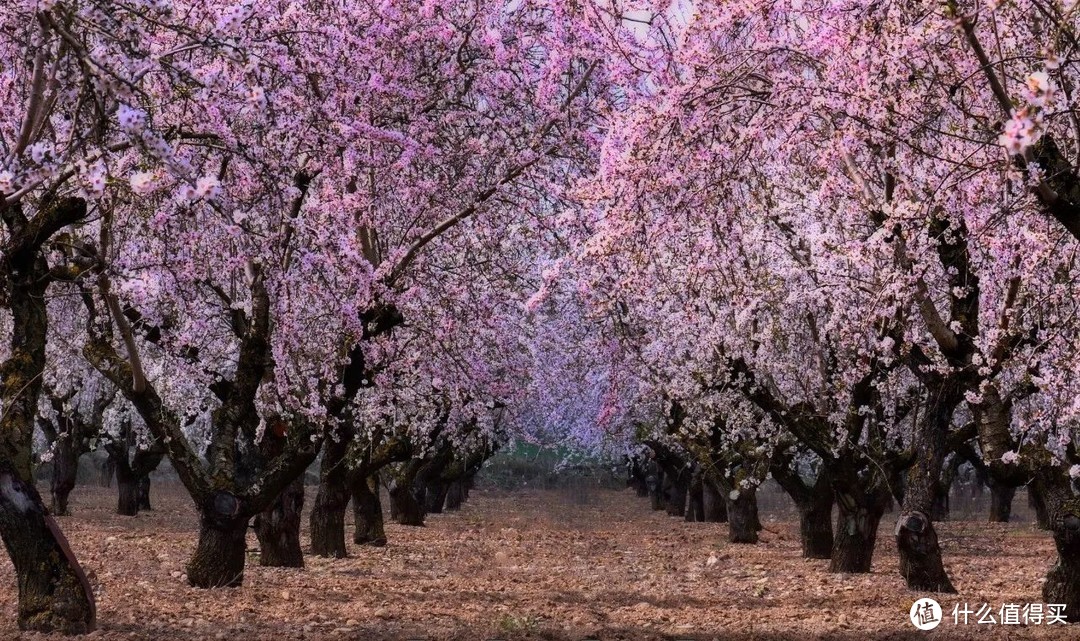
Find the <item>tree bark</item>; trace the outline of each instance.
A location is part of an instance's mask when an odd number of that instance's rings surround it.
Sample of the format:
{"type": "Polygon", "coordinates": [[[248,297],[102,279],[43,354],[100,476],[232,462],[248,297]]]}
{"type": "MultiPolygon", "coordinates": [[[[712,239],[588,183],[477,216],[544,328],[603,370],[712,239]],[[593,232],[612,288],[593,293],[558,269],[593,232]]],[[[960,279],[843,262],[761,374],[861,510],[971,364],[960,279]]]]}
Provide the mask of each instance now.
{"type": "Polygon", "coordinates": [[[712,484],[706,480],[703,484],[703,513],[705,522],[723,523],[727,523],[727,508],[725,500],[712,484]]]}
{"type": "Polygon", "coordinates": [[[989,516],[989,522],[995,522],[1008,523],[1011,517],[1012,504],[1016,488],[1008,484],[998,482],[991,478],[989,483],[991,496],[991,502],[989,516]]]}
{"type": "Polygon", "coordinates": [[[627,457],[626,461],[627,479],[627,486],[633,488],[636,494],[640,497],[644,497],[648,496],[649,492],[646,480],[647,475],[640,456],[635,455],[627,457]]]}
{"type": "Polygon", "coordinates": [[[440,481],[430,481],[426,487],[424,508],[427,513],[436,514],[442,513],[448,489],[448,484],[440,481]]]}
{"type": "Polygon", "coordinates": [[[1046,504],[1040,493],[1040,491],[1036,485],[1028,485],[1028,500],[1029,506],[1035,514],[1037,527],[1042,530],[1051,530],[1052,528],[1049,515],[1046,504]]]}
{"type": "Polygon", "coordinates": [[[688,475],[688,471],[684,470],[673,471],[669,469],[665,471],[664,480],[665,507],[668,515],[679,517],[685,517],[689,480],[684,476],[688,475]]]}
{"type": "Polygon", "coordinates": [[[345,539],[345,514],[349,498],[347,483],[347,472],[344,460],[348,444],[344,437],[337,441],[327,440],[321,467],[319,487],[309,519],[310,527],[312,554],[323,557],[345,558],[347,554],[345,539]]]}
{"type": "Polygon", "coordinates": [[[0,203],[0,215],[9,232],[0,259],[0,275],[11,319],[8,355],[0,367],[0,536],[11,559],[19,585],[18,622],[20,629],[45,632],[86,633],[96,628],[94,596],[78,562],[34,486],[32,463],[33,434],[46,357],[46,338],[49,330],[45,296],[50,281],[48,264],[40,248],[56,231],[86,216],[86,201],[74,198],[56,198],[42,204],[31,220],[25,216],[20,201],[12,204],[0,203]]]}
{"type": "Polygon", "coordinates": [[[116,464],[111,456],[107,456],[100,462],[100,485],[103,487],[110,488],[114,477],[116,464]]]}
{"type": "MultiPolygon", "coordinates": [[[[361,545],[369,545],[378,547],[385,546],[387,542],[379,493],[380,489],[377,473],[365,478],[361,478],[352,484],[352,496],[354,515],[354,543],[361,545]]],[[[451,509],[448,504],[447,509],[451,509]]]]}
{"type": "Polygon", "coordinates": [[[255,518],[254,527],[260,546],[260,565],[267,567],[304,567],[303,555],[300,541],[301,517],[304,500],[304,479],[302,474],[288,485],[271,505],[255,518]]]}
{"type": "Polygon", "coordinates": [[[1067,620],[1074,623],[1080,620],[1080,482],[1069,480],[1067,473],[1052,466],[1047,466],[1038,470],[1033,485],[1044,502],[1058,555],[1057,561],[1048,573],[1043,588],[1043,596],[1046,603],[1065,604],[1064,614],[1067,620]]]}
{"type": "Polygon", "coordinates": [[[950,514],[950,504],[949,489],[942,484],[938,484],[935,491],[931,511],[931,517],[934,522],[948,521],[950,514]]]}
{"type": "MultiPolygon", "coordinates": [[[[235,514],[221,514],[225,510],[213,508],[200,510],[200,531],[196,550],[186,567],[189,585],[200,588],[237,587],[242,586],[246,555],[246,535],[248,527],[248,519],[235,514]]],[[[225,507],[227,501],[223,501],[221,507],[225,507]]]]}
{"type": "Polygon", "coordinates": [[[52,502],[51,511],[54,516],[64,516],[69,515],[69,496],[76,484],[78,468],[78,454],[70,441],[74,436],[70,434],[61,434],[54,444],[54,456],[52,462],[53,467],[50,488],[52,502]]]}
{"type": "Polygon", "coordinates": [[[392,518],[398,523],[402,525],[420,527],[424,526],[424,512],[423,507],[417,500],[408,483],[399,483],[395,480],[390,484],[389,493],[392,518]]]}
{"type": "Polygon", "coordinates": [[[646,478],[650,500],[650,505],[652,510],[657,511],[664,509],[664,492],[663,490],[665,481],[663,470],[655,460],[649,460],[648,474],[646,478]]]}
{"type": "Polygon", "coordinates": [[[18,624],[21,630],[70,634],[84,634],[96,628],[96,609],[89,582],[61,532],[45,509],[40,496],[32,485],[25,483],[9,470],[1,470],[0,475],[0,531],[17,576],[19,593],[18,624]]]}
{"type": "Polygon", "coordinates": [[[819,465],[812,484],[800,474],[800,465],[791,452],[785,450],[775,453],[770,467],[773,477],[795,503],[800,515],[800,532],[802,548],[804,558],[826,559],[831,558],[834,540],[832,526],[833,491],[831,485],[831,477],[825,465],[819,465]]]}
{"type": "Polygon", "coordinates": [[[702,522],[705,520],[704,515],[703,497],[704,489],[704,481],[700,472],[696,472],[692,475],[688,493],[688,499],[686,517],[686,521],[691,522],[702,522]]]}
{"type": "Polygon", "coordinates": [[[833,573],[870,573],[877,532],[886,504],[886,499],[871,492],[837,492],[835,496],[837,511],[836,526],[834,532],[834,542],[829,569],[833,573]]]}
{"type": "Polygon", "coordinates": [[[752,544],[758,542],[758,532],[761,528],[758,514],[756,496],[756,488],[740,489],[734,499],[730,493],[726,498],[729,531],[728,540],[733,543],[743,543],[752,544]]]}
{"type": "Polygon", "coordinates": [[[118,491],[117,514],[125,516],[136,516],[138,512],[138,479],[129,474],[122,472],[119,465],[116,472],[117,487],[118,491]]]}
{"type": "Polygon", "coordinates": [[[116,479],[118,492],[117,513],[126,516],[136,516],[144,503],[149,510],[149,497],[150,473],[157,468],[164,456],[164,449],[157,441],[145,449],[138,446],[138,439],[132,431],[131,424],[127,423],[118,437],[106,441],[104,447],[113,463],[114,475],[116,479]],[[130,453],[134,447],[134,455],[130,453]]]}
{"type": "Polygon", "coordinates": [[[137,497],[138,509],[141,511],[151,511],[152,507],[150,497],[151,480],[149,472],[140,477],[137,484],[137,497]]]}
{"type": "Polygon", "coordinates": [[[798,506],[800,514],[800,533],[803,557],[815,559],[831,559],[834,542],[832,523],[833,500],[831,492],[826,491],[823,495],[816,496],[814,500],[802,504],[798,506]]]}
{"type": "Polygon", "coordinates": [[[950,514],[950,506],[951,490],[956,478],[960,465],[965,461],[960,455],[953,455],[944,466],[939,481],[935,485],[934,499],[931,517],[934,522],[948,521],[950,514]]]}
{"type": "Polygon", "coordinates": [[[896,524],[896,534],[900,555],[900,570],[910,590],[951,593],[956,592],[944,568],[938,539],[931,520],[928,515],[920,511],[905,510],[896,524]]]}
{"type": "Polygon", "coordinates": [[[444,509],[448,511],[455,511],[460,509],[464,499],[464,490],[461,481],[454,481],[449,484],[445,501],[444,509]]]}
{"type": "Polygon", "coordinates": [[[48,388],[43,395],[56,413],[55,420],[39,416],[38,423],[52,453],[50,488],[52,516],[69,515],[69,495],[76,485],[81,455],[90,451],[90,435],[100,429],[103,414],[112,399],[112,395],[100,395],[93,403],[89,418],[85,418],[78,412],[65,405],[74,397],[75,391],[59,396],[48,388]]]}
{"type": "Polygon", "coordinates": [[[959,397],[955,381],[943,379],[926,385],[931,396],[927,412],[922,419],[916,422],[912,447],[915,452],[914,462],[908,472],[902,511],[898,517],[895,532],[900,558],[900,572],[910,591],[956,593],[943,564],[942,554],[931,517],[936,492],[946,454],[946,438],[959,397]]]}

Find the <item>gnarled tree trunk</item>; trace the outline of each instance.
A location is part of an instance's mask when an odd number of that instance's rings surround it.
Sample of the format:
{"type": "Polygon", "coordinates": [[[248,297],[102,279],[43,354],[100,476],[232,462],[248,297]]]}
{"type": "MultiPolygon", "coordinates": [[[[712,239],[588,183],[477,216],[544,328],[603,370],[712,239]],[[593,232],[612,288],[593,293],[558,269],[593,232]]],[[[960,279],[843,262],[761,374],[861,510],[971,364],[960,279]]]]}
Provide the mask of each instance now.
{"type": "Polygon", "coordinates": [[[81,199],[54,199],[37,212],[30,223],[19,203],[7,204],[0,200],[0,212],[9,232],[0,261],[0,267],[11,323],[8,357],[0,366],[0,536],[12,561],[19,585],[18,622],[20,629],[45,632],[86,633],[95,629],[96,615],[93,594],[79,564],[33,484],[32,459],[33,433],[46,356],[48,321],[45,295],[50,278],[49,266],[41,252],[41,245],[56,231],[86,216],[86,205],[81,199]]]}
{"type": "Polygon", "coordinates": [[[731,492],[726,498],[729,531],[728,540],[733,543],[758,543],[758,531],[762,528],[757,513],[756,488],[752,487],[731,492]]]}
{"type": "Polygon", "coordinates": [[[107,488],[111,487],[114,475],[115,475],[115,462],[111,456],[106,456],[101,462],[99,468],[100,475],[99,480],[100,485],[107,488]]]}
{"type": "Polygon", "coordinates": [[[703,484],[703,514],[705,522],[723,523],[727,523],[727,509],[726,502],[719,491],[715,488],[710,481],[706,480],[703,484]]]}
{"type": "Polygon", "coordinates": [[[657,511],[664,509],[664,491],[663,489],[665,485],[664,472],[655,459],[650,459],[648,465],[648,472],[646,479],[650,500],[651,509],[657,511]]]}
{"type": "Polygon", "coordinates": [[[1038,470],[1033,485],[1045,504],[1050,527],[1058,554],[1058,559],[1048,573],[1043,588],[1045,602],[1065,605],[1064,613],[1067,620],[1074,623],[1080,620],[1080,487],[1078,482],[1071,483],[1067,474],[1061,470],[1048,466],[1038,470]]]}
{"type": "Polygon", "coordinates": [[[834,532],[834,542],[829,569],[830,572],[843,573],[870,573],[876,537],[881,518],[889,501],[888,490],[870,491],[840,491],[834,482],[835,499],[837,510],[836,526],[834,532]]]}
{"type": "Polygon", "coordinates": [[[438,481],[432,481],[427,484],[424,496],[424,508],[427,513],[436,514],[442,513],[448,489],[448,484],[438,481]]]}
{"type": "Polygon", "coordinates": [[[415,490],[417,485],[417,477],[427,465],[427,460],[414,458],[405,462],[396,468],[389,468],[390,480],[388,487],[391,519],[402,525],[418,527],[424,526],[424,506],[415,490]]]}
{"type": "Polygon", "coordinates": [[[300,539],[301,517],[304,500],[304,479],[302,474],[288,485],[271,505],[255,518],[254,527],[260,546],[260,565],[270,567],[304,567],[304,562],[300,539]]]}
{"type": "Polygon", "coordinates": [[[668,515],[682,518],[685,514],[689,486],[689,470],[678,470],[666,469],[664,476],[665,509],[668,515]]]}
{"type": "Polygon", "coordinates": [[[909,589],[922,592],[956,593],[945,570],[938,538],[931,519],[939,480],[946,454],[946,438],[958,397],[955,382],[945,379],[926,384],[931,397],[926,415],[916,423],[912,447],[915,452],[914,462],[908,472],[903,508],[898,518],[895,531],[900,559],[900,572],[909,589]]]}
{"type": "Polygon", "coordinates": [[[697,522],[704,521],[704,508],[703,504],[704,482],[700,471],[695,471],[692,476],[688,491],[688,500],[685,518],[687,522],[697,522]]]}
{"type": "Polygon", "coordinates": [[[237,499],[225,493],[217,493],[209,505],[200,506],[200,529],[197,547],[186,567],[189,584],[200,588],[235,587],[242,586],[246,552],[246,536],[249,520],[240,513],[237,499]]]}
{"type": "Polygon", "coordinates": [[[1052,528],[1048,511],[1046,504],[1040,493],[1038,487],[1031,484],[1028,488],[1028,504],[1035,514],[1037,527],[1042,530],[1051,530],[1052,528]]]}
{"type": "Polygon", "coordinates": [[[164,455],[164,450],[156,443],[148,449],[137,449],[129,462],[127,449],[135,439],[129,435],[122,438],[120,442],[114,442],[106,446],[112,451],[115,462],[115,474],[118,492],[117,514],[134,517],[140,509],[149,509],[150,474],[160,463],[164,455]]]}
{"type": "Polygon", "coordinates": [[[149,471],[140,477],[137,484],[137,497],[138,509],[141,511],[151,511],[152,507],[150,497],[151,480],[149,471]]]}
{"type": "Polygon", "coordinates": [[[122,469],[127,466],[118,466],[116,470],[116,476],[118,492],[117,514],[127,516],[136,516],[138,512],[138,478],[131,474],[129,470],[122,469]]]}
{"type": "Polygon", "coordinates": [[[989,514],[989,522],[997,522],[1008,523],[1011,517],[1012,504],[1016,488],[1008,484],[999,482],[991,478],[989,483],[991,496],[991,502],[989,514]]]}
{"type": "Polygon", "coordinates": [[[449,484],[445,501],[444,509],[448,511],[455,511],[460,509],[463,502],[465,492],[461,481],[454,481],[449,484]]]}
{"type": "Polygon", "coordinates": [[[950,500],[952,487],[956,479],[959,467],[963,462],[963,458],[958,455],[954,455],[945,463],[939,480],[934,489],[934,499],[931,516],[932,520],[936,522],[948,520],[950,515],[950,500]]]}
{"type": "Polygon", "coordinates": [[[834,542],[832,523],[833,499],[830,491],[822,495],[816,495],[815,499],[799,506],[800,520],[800,533],[803,557],[815,559],[831,559],[834,542]]]}
{"type": "Polygon", "coordinates": [[[18,625],[24,630],[81,634],[94,630],[96,623],[96,610],[90,585],[60,530],[45,510],[40,496],[32,485],[25,483],[9,469],[0,470],[0,528],[5,546],[14,566],[19,588],[18,625]]]}
{"type": "Polygon", "coordinates": [[[800,515],[800,534],[804,558],[826,559],[831,558],[834,540],[832,526],[833,493],[830,474],[824,465],[820,465],[812,484],[800,475],[800,466],[791,453],[784,451],[775,453],[770,468],[774,478],[795,503],[800,515]]]}
{"type": "Polygon", "coordinates": [[[627,486],[633,488],[636,494],[641,497],[647,497],[649,492],[646,480],[647,474],[644,467],[642,459],[639,455],[635,455],[626,457],[627,486]]]}
{"type": "Polygon", "coordinates": [[[348,474],[344,460],[349,440],[343,437],[337,441],[328,439],[325,444],[324,454],[321,466],[319,487],[309,519],[310,523],[311,547],[313,554],[324,557],[345,558],[347,554],[345,539],[345,513],[349,498],[348,489],[346,485],[348,474]]]}
{"type": "Polygon", "coordinates": [[[424,526],[424,511],[423,507],[416,498],[408,484],[393,480],[389,488],[389,496],[391,503],[391,516],[398,524],[419,527],[424,526]]]}
{"type": "Polygon", "coordinates": [[[71,442],[73,436],[69,434],[61,434],[54,444],[54,454],[52,462],[53,467],[50,488],[53,515],[64,516],[69,514],[69,496],[76,484],[78,468],[78,454],[71,442]]]}
{"type": "Polygon", "coordinates": [[[364,478],[357,479],[352,485],[352,497],[354,513],[354,543],[361,545],[385,546],[387,542],[381,505],[379,481],[377,473],[364,478]]]}

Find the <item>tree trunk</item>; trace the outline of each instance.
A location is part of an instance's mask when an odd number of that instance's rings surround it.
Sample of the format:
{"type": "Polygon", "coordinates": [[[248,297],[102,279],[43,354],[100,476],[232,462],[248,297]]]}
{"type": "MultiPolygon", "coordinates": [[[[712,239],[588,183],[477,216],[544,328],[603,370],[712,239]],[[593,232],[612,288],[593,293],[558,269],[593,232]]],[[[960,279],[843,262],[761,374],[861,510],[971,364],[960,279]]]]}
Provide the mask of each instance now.
{"type": "Polygon", "coordinates": [[[1042,530],[1048,531],[1052,529],[1050,520],[1046,504],[1042,497],[1038,488],[1034,485],[1029,485],[1027,494],[1029,506],[1035,514],[1037,527],[1042,530]]]}
{"type": "Polygon", "coordinates": [[[658,511],[664,509],[664,488],[665,482],[663,470],[659,466],[654,460],[650,460],[649,465],[649,473],[646,477],[650,499],[650,505],[652,510],[658,511]]]}
{"type": "Polygon", "coordinates": [[[65,516],[70,514],[68,505],[70,492],[75,488],[78,468],[78,457],[71,443],[72,434],[61,434],[54,445],[54,452],[51,483],[50,489],[52,502],[51,511],[54,516],[65,516]]]}
{"type": "Polygon", "coordinates": [[[948,521],[950,514],[950,507],[951,489],[957,478],[959,467],[964,463],[964,458],[958,454],[954,454],[943,467],[939,480],[935,485],[935,491],[931,517],[934,522],[948,521]]]}
{"type": "Polygon", "coordinates": [[[837,492],[836,497],[837,517],[829,571],[836,573],[869,573],[879,524],[885,508],[886,499],[869,493],[843,493],[837,492]]]}
{"type": "Polygon", "coordinates": [[[644,497],[648,496],[648,488],[646,480],[646,473],[642,464],[640,457],[635,456],[627,458],[627,486],[633,488],[636,494],[640,497],[644,497]]]}
{"type": "Polygon", "coordinates": [[[127,516],[136,516],[138,512],[138,479],[123,470],[123,466],[117,466],[116,471],[116,476],[118,493],[117,514],[127,516]]]}
{"type": "Polygon", "coordinates": [[[94,630],[96,625],[96,609],[91,588],[82,569],[52,517],[47,514],[40,496],[32,485],[25,483],[8,469],[0,472],[0,533],[17,575],[19,592],[18,625],[21,630],[70,634],[83,634],[94,630]]]}
{"type": "Polygon", "coordinates": [[[922,419],[916,422],[913,440],[914,462],[908,472],[903,508],[897,520],[895,533],[900,559],[900,572],[910,591],[956,593],[944,567],[937,535],[931,519],[936,491],[944,463],[947,432],[959,397],[953,381],[943,380],[927,386],[932,398],[927,412],[922,419]]]}
{"type": "Polygon", "coordinates": [[[689,481],[683,476],[687,473],[681,469],[679,472],[672,472],[668,470],[664,477],[665,479],[665,492],[666,508],[667,514],[671,516],[682,517],[685,515],[689,481]]]}
{"type": "Polygon", "coordinates": [[[126,516],[136,516],[140,509],[150,509],[149,499],[150,483],[149,475],[160,463],[164,455],[163,449],[156,447],[145,449],[138,448],[133,434],[130,430],[130,424],[127,424],[119,438],[106,443],[105,448],[109,453],[109,458],[113,463],[114,475],[116,479],[118,494],[117,513],[126,516]],[[134,454],[130,453],[134,447],[134,454]]]}
{"type": "Polygon", "coordinates": [[[756,488],[739,490],[733,499],[734,492],[726,497],[726,501],[729,530],[728,540],[733,543],[746,543],[750,544],[758,542],[758,532],[761,528],[758,515],[756,496],[756,488]]]}
{"type": "Polygon", "coordinates": [[[812,483],[802,476],[800,466],[790,451],[784,450],[775,453],[771,465],[771,471],[774,479],[796,504],[800,515],[800,536],[804,558],[826,559],[831,558],[834,541],[832,527],[833,492],[830,473],[826,465],[819,465],[812,483]]]}
{"type": "Polygon", "coordinates": [[[137,497],[138,509],[141,511],[152,511],[150,496],[151,479],[148,472],[140,477],[137,484],[137,497]]]}
{"type": "Polygon", "coordinates": [[[390,484],[389,495],[392,507],[391,511],[392,517],[396,522],[402,525],[420,527],[424,526],[424,512],[423,507],[417,500],[407,482],[399,484],[395,481],[390,484]]]}
{"type": "Polygon", "coordinates": [[[242,586],[246,554],[246,535],[248,527],[248,519],[235,516],[228,518],[220,518],[204,510],[200,515],[200,532],[196,549],[186,568],[189,585],[200,588],[237,587],[242,586]]]}
{"type": "Polygon", "coordinates": [[[319,487],[309,519],[312,554],[323,557],[345,558],[347,554],[345,539],[345,514],[349,498],[347,484],[347,472],[344,460],[347,448],[347,439],[341,437],[340,441],[327,440],[321,466],[319,487]]]}
{"type": "Polygon", "coordinates": [[[304,491],[303,474],[288,485],[271,505],[255,518],[254,527],[260,546],[260,565],[268,567],[304,567],[304,563],[300,540],[301,516],[304,500],[304,491]]]}
{"type": "MultiPolygon", "coordinates": [[[[49,267],[40,250],[49,233],[29,230],[19,204],[0,204],[4,216],[9,232],[0,261],[0,273],[4,275],[5,303],[11,317],[9,350],[0,370],[0,536],[11,559],[19,585],[18,626],[24,630],[77,634],[91,632],[96,626],[96,615],[93,593],[79,564],[54,520],[48,513],[33,481],[32,454],[34,427],[46,358],[48,319],[45,301],[49,267]]],[[[53,201],[46,213],[39,212],[33,220],[71,223],[85,216],[85,202],[79,198],[53,201]]]]}
{"type": "Polygon", "coordinates": [[[936,522],[948,521],[950,513],[950,486],[943,483],[939,483],[935,485],[935,489],[931,511],[931,519],[936,522]]]}
{"type": "Polygon", "coordinates": [[[1013,499],[1017,488],[990,479],[991,501],[989,516],[989,522],[996,522],[1007,523],[1010,519],[1013,499]]]}
{"type": "MultiPolygon", "coordinates": [[[[378,547],[385,546],[387,542],[379,493],[379,483],[377,474],[360,479],[352,484],[352,496],[354,516],[354,543],[361,545],[369,545],[378,547]]],[[[458,509],[451,508],[449,498],[453,491],[447,492],[447,509],[458,509]]],[[[451,483],[451,488],[457,484],[451,483]]]]}
{"type": "Polygon", "coordinates": [[[896,528],[897,541],[900,552],[900,570],[910,590],[951,593],[956,592],[943,566],[941,553],[936,533],[931,520],[924,512],[905,510],[898,520],[896,528]]]}
{"type": "Polygon", "coordinates": [[[460,481],[454,481],[449,484],[445,501],[444,509],[448,511],[455,511],[460,509],[464,499],[464,490],[460,481]]]}
{"type": "Polygon", "coordinates": [[[703,483],[703,516],[705,522],[723,523],[727,523],[727,508],[725,500],[712,484],[707,481],[703,483]]]}
{"type": "Polygon", "coordinates": [[[1048,573],[1043,590],[1045,602],[1065,605],[1064,613],[1067,620],[1073,622],[1080,620],[1080,518],[1074,517],[1071,522],[1061,524],[1053,529],[1055,542],[1060,557],[1048,573]]]}
{"type": "Polygon", "coordinates": [[[106,456],[104,460],[100,462],[100,485],[107,488],[111,487],[116,465],[115,462],[111,456],[106,456]]]}
{"type": "Polygon", "coordinates": [[[704,483],[700,473],[696,473],[692,476],[689,488],[689,495],[686,516],[686,521],[691,522],[704,522],[703,494],[704,490],[704,483]]]}
{"type": "Polygon", "coordinates": [[[426,488],[424,508],[427,513],[437,514],[442,513],[448,489],[448,485],[441,481],[433,481],[428,483],[426,488]]]}
{"type": "Polygon", "coordinates": [[[1066,472],[1050,467],[1039,470],[1031,487],[1037,491],[1044,502],[1059,558],[1048,573],[1043,588],[1043,596],[1046,603],[1065,604],[1064,614],[1067,620],[1074,623],[1080,620],[1080,486],[1080,482],[1070,482],[1066,472]]]}
{"type": "Polygon", "coordinates": [[[832,523],[833,497],[830,490],[816,495],[813,499],[798,506],[800,514],[800,533],[803,557],[814,559],[831,559],[834,542],[832,523]]]}

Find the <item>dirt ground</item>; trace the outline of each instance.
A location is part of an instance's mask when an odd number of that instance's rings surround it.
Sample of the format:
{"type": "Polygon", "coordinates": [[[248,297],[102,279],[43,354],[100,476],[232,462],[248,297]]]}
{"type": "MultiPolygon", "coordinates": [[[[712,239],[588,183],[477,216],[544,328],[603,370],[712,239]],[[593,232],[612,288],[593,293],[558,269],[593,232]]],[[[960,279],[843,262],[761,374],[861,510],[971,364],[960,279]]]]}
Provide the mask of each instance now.
{"type": "MultiPolygon", "coordinates": [[[[825,572],[827,562],[800,558],[797,523],[767,520],[760,545],[727,544],[724,525],[690,523],[649,510],[630,490],[476,492],[460,513],[429,516],[427,528],[409,528],[388,523],[389,546],[381,549],[353,547],[347,560],[308,558],[305,570],[260,568],[253,532],[244,588],[206,591],[188,588],[181,573],[196,536],[196,517],[181,487],[154,487],[155,511],[130,518],[114,515],[115,490],[81,486],[72,495],[73,516],[59,520],[97,589],[99,630],[87,638],[167,641],[194,640],[408,639],[482,641],[493,639],[623,640],[680,639],[1078,639],[1077,626],[960,624],[952,624],[953,605],[1020,604],[1040,601],[1040,580],[1054,556],[1051,538],[1026,524],[943,523],[938,530],[958,595],[940,595],[946,620],[933,632],[916,631],[907,616],[916,595],[906,591],[899,577],[889,514],[883,520],[872,575],[832,575],[825,572]]],[[[16,596],[13,572],[5,555],[0,563],[0,639],[46,639],[41,635],[19,633],[15,626],[16,596]]]]}

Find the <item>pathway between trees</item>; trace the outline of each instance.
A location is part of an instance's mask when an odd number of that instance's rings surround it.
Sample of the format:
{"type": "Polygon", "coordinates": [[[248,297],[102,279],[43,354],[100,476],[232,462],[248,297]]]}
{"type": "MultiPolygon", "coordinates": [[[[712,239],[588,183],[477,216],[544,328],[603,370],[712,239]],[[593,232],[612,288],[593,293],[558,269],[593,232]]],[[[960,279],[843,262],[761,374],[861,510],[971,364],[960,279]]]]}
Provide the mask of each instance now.
{"type": "MultiPolygon", "coordinates": [[[[767,509],[761,544],[740,547],[726,542],[726,525],[687,522],[648,509],[648,503],[627,490],[476,492],[460,513],[429,515],[427,528],[410,528],[387,522],[388,546],[382,549],[351,547],[349,559],[331,560],[308,556],[303,571],[261,567],[251,557],[244,588],[206,591],[189,588],[181,574],[197,533],[197,518],[181,488],[162,486],[155,497],[155,511],[130,518],[114,515],[115,490],[80,485],[72,497],[72,517],[62,517],[62,525],[98,591],[100,631],[92,638],[168,641],[214,639],[381,639],[482,640],[491,639],[686,639],[899,638],[915,632],[906,616],[913,599],[898,577],[895,547],[886,536],[879,543],[872,574],[863,576],[830,575],[824,571],[826,562],[802,560],[796,523],[770,520],[767,509]]],[[[942,523],[942,541],[959,594],[941,601],[948,614],[957,602],[1001,604],[1038,601],[1035,589],[1053,556],[1050,537],[1024,524],[942,523]]],[[[13,570],[6,560],[0,568],[0,639],[22,639],[14,626],[16,601],[13,570]]],[[[1001,625],[953,627],[946,622],[934,638],[998,639],[1018,629],[1001,625]]],[[[1024,638],[1070,638],[1066,630],[1043,626],[1022,630],[1024,638]]],[[[249,555],[258,553],[253,532],[248,539],[249,555]]]]}

